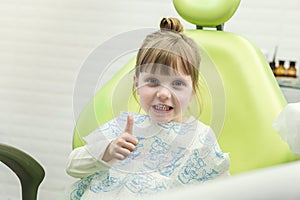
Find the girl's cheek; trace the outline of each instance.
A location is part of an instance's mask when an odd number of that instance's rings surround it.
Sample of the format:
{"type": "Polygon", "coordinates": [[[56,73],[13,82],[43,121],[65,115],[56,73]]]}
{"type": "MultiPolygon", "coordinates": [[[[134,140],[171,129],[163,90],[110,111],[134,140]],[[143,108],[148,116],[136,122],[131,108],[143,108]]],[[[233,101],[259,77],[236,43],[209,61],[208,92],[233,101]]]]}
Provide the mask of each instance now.
{"type": "Polygon", "coordinates": [[[143,102],[147,102],[152,100],[150,99],[153,99],[154,94],[155,95],[154,91],[155,92],[152,88],[141,88],[139,91],[140,100],[143,102]]]}
{"type": "Polygon", "coordinates": [[[188,96],[186,95],[189,95],[189,92],[184,90],[185,91],[179,91],[177,90],[176,92],[176,90],[172,92],[175,97],[175,98],[180,99],[184,98],[185,100],[188,96]]]}
{"type": "Polygon", "coordinates": [[[177,98],[177,101],[185,104],[189,103],[192,98],[193,94],[192,91],[188,90],[183,90],[185,91],[176,91],[173,93],[175,97],[176,100],[177,98]]]}
{"type": "Polygon", "coordinates": [[[140,86],[142,87],[138,87],[137,90],[139,95],[142,96],[146,94],[148,90],[149,89],[145,86],[140,86]]]}

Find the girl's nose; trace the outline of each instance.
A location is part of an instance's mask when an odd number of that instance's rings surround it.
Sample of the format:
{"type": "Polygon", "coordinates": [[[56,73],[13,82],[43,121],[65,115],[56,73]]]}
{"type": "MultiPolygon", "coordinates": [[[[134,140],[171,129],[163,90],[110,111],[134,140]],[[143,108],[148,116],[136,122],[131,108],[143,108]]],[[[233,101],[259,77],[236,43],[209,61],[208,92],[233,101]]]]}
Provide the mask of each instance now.
{"type": "Polygon", "coordinates": [[[157,98],[164,100],[171,98],[171,93],[169,89],[165,87],[160,87],[157,92],[156,94],[157,98]]]}

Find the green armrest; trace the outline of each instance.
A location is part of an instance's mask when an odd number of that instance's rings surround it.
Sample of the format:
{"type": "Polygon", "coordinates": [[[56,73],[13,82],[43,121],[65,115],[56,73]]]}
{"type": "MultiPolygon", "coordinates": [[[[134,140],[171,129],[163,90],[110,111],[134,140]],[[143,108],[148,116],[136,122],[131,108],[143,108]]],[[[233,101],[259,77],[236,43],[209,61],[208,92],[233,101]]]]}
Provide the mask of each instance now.
{"type": "Polygon", "coordinates": [[[4,144],[0,144],[0,161],[9,167],[18,177],[21,183],[22,193],[22,200],[33,200],[37,199],[37,195],[39,186],[45,176],[45,172],[42,166],[33,158],[29,155],[22,151],[14,147],[4,144]]]}

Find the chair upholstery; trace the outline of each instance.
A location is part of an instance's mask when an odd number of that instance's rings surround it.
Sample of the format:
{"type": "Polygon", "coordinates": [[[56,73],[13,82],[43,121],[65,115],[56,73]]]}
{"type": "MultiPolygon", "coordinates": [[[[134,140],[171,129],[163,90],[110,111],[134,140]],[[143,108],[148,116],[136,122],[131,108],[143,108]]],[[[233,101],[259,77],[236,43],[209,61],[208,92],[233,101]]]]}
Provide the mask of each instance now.
{"type": "Polygon", "coordinates": [[[9,167],[18,177],[20,181],[22,190],[22,200],[33,200],[37,199],[38,189],[40,184],[44,178],[45,172],[42,166],[33,158],[29,155],[22,151],[14,147],[4,144],[0,144],[0,161],[9,167]]]}

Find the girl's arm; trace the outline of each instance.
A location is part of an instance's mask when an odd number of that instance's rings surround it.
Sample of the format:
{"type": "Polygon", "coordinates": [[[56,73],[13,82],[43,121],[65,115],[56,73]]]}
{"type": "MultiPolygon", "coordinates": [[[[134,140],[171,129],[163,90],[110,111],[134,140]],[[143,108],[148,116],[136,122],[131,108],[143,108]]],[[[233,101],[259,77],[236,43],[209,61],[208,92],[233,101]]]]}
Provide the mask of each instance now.
{"type": "Polygon", "coordinates": [[[68,158],[67,163],[66,172],[71,176],[77,178],[82,178],[92,174],[100,170],[108,170],[110,165],[102,160],[102,155],[104,154],[100,154],[100,158],[98,158],[98,159],[94,156],[87,150],[86,146],[82,146],[77,148],[72,151],[68,158]]]}
{"type": "Polygon", "coordinates": [[[106,170],[117,160],[123,160],[131,154],[138,142],[137,138],[133,136],[132,137],[133,120],[132,116],[128,115],[127,118],[127,123],[124,132],[116,138],[112,139],[108,139],[102,132],[97,130],[85,138],[87,143],[85,146],[74,149],[71,153],[69,157],[67,162],[67,166],[66,170],[69,175],[78,178],[82,178],[92,174],[100,170],[106,170]]]}

